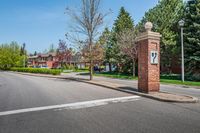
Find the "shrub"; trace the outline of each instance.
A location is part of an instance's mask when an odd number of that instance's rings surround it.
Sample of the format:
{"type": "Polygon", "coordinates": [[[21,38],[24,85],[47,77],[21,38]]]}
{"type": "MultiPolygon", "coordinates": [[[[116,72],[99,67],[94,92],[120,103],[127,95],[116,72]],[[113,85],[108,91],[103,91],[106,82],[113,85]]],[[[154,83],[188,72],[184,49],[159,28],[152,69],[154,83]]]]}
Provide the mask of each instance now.
{"type": "Polygon", "coordinates": [[[9,69],[12,71],[22,72],[33,73],[48,74],[56,75],[60,75],[61,71],[61,70],[56,69],[52,69],[40,68],[13,68],[9,69]]]}
{"type": "Polygon", "coordinates": [[[162,79],[175,80],[181,80],[181,75],[179,74],[161,74],[160,77],[162,79]]]}
{"type": "MultiPolygon", "coordinates": [[[[181,80],[181,74],[163,74],[159,77],[162,79],[175,80],[181,80]]],[[[198,73],[194,74],[185,74],[185,80],[188,81],[200,81],[200,74],[198,73]]]]}
{"type": "Polygon", "coordinates": [[[200,73],[196,73],[189,76],[187,76],[187,79],[191,81],[200,81],[200,73]]]}
{"type": "Polygon", "coordinates": [[[76,68],[72,65],[70,65],[66,64],[65,66],[64,64],[62,69],[68,70],[72,70],[76,68]]]}

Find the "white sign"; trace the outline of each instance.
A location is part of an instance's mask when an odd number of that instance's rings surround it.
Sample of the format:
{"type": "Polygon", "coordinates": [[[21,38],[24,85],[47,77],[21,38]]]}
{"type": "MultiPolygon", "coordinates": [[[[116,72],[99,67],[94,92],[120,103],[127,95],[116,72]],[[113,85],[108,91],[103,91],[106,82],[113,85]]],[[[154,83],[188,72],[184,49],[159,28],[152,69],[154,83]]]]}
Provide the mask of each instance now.
{"type": "Polygon", "coordinates": [[[158,64],[158,51],[151,51],[150,55],[151,63],[152,64],[158,64]]]}

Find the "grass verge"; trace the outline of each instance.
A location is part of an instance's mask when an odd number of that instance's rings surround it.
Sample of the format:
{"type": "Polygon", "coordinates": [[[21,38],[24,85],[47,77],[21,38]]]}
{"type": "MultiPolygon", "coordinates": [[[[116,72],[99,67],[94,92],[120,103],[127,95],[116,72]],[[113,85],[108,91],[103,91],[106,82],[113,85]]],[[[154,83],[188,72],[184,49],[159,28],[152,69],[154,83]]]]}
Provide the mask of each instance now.
{"type": "MultiPolygon", "coordinates": [[[[122,79],[128,79],[137,80],[138,78],[139,77],[134,77],[130,75],[118,73],[110,73],[107,72],[103,73],[97,73],[93,75],[98,76],[113,78],[122,79]]],[[[200,86],[200,82],[188,81],[182,82],[181,80],[167,79],[163,78],[165,77],[161,77],[160,81],[161,83],[170,84],[184,85],[193,86],[200,86]]]]}
{"type": "Polygon", "coordinates": [[[164,79],[160,79],[160,81],[161,83],[172,84],[184,85],[193,86],[200,86],[200,82],[187,81],[183,82],[180,80],[174,80],[164,79]]]}

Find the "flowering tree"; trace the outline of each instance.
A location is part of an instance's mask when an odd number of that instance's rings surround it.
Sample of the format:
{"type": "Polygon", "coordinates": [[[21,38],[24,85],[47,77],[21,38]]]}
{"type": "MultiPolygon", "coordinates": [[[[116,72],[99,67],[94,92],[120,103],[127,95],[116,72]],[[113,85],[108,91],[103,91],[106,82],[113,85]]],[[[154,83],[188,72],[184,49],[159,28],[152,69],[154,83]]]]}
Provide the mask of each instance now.
{"type": "Polygon", "coordinates": [[[87,45],[85,45],[81,51],[82,53],[83,58],[84,56],[84,61],[87,62],[91,61],[90,60],[90,56],[94,57],[93,58],[93,62],[99,62],[103,61],[104,57],[104,51],[103,46],[99,43],[97,43],[93,45],[91,52],[90,51],[89,46],[87,45]]]}
{"type": "Polygon", "coordinates": [[[62,68],[65,62],[66,64],[66,62],[71,60],[72,54],[71,50],[69,49],[68,48],[66,42],[62,40],[59,40],[59,42],[56,57],[57,55],[57,58],[61,64],[62,68]]]}

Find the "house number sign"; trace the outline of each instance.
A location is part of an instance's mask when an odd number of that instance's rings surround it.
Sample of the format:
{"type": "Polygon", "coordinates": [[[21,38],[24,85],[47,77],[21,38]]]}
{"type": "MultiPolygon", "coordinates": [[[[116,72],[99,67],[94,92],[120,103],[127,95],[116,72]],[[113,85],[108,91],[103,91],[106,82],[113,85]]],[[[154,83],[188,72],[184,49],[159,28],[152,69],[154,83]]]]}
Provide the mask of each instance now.
{"type": "Polygon", "coordinates": [[[151,51],[150,55],[151,63],[152,64],[158,64],[158,51],[151,51]]]}

